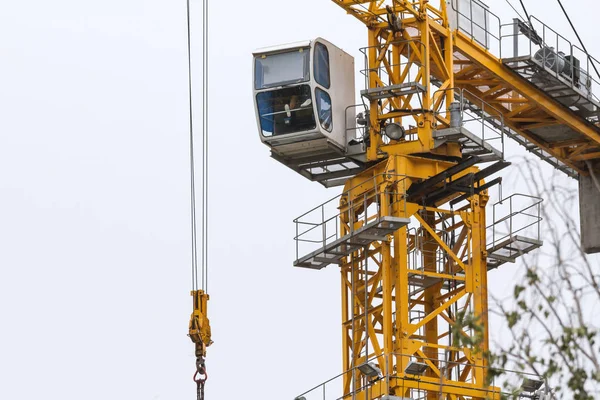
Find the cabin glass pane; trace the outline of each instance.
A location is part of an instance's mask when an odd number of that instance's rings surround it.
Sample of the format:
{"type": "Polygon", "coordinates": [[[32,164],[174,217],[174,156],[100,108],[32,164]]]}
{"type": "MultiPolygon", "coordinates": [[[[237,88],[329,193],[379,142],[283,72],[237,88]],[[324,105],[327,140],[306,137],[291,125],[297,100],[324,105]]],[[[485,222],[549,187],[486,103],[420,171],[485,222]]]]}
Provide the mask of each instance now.
{"type": "Polygon", "coordinates": [[[329,53],[327,48],[324,44],[317,42],[315,46],[314,55],[315,59],[314,63],[315,75],[315,79],[318,84],[326,88],[330,89],[330,70],[329,53]]]}
{"type": "Polygon", "coordinates": [[[308,48],[304,48],[282,53],[257,56],[255,59],[255,87],[257,90],[306,82],[310,79],[310,52],[308,48]]]}
{"type": "Polygon", "coordinates": [[[315,130],[316,125],[311,94],[311,90],[309,85],[298,86],[263,92],[257,94],[257,105],[262,134],[267,137],[278,135],[282,135],[306,131],[315,130]]]}
{"type": "Polygon", "coordinates": [[[320,123],[323,128],[331,133],[333,125],[332,116],[332,106],[331,99],[328,93],[321,89],[317,87],[315,96],[317,107],[317,111],[320,123]]]}

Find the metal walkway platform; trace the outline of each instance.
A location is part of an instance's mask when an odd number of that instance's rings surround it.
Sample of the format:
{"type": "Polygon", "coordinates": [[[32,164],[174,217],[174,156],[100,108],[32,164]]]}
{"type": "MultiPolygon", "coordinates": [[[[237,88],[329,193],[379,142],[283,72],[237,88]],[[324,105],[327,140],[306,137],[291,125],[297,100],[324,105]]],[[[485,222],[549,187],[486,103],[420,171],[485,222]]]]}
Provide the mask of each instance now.
{"type": "MultiPolygon", "coordinates": [[[[506,136],[514,140],[529,152],[571,177],[577,179],[579,174],[578,172],[571,167],[567,165],[562,161],[530,141],[518,132],[505,125],[499,124],[492,120],[488,122],[495,127],[499,132],[503,132],[506,136]]],[[[471,104],[469,104],[470,110],[476,114],[483,117],[484,115],[483,111],[475,107],[471,104]]]]}
{"type": "MultiPolygon", "coordinates": [[[[527,55],[502,59],[503,64],[524,79],[531,83],[560,104],[598,130],[600,123],[600,103],[591,91],[592,87],[590,78],[587,71],[573,70],[567,72],[558,72],[552,69],[550,60],[559,65],[555,59],[551,60],[538,55],[527,55]],[[571,78],[570,75],[581,75],[581,78],[571,78]]],[[[550,124],[523,124],[523,130],[528,132],[538,143],[542,143],[551,148],[567,143],[585,143],[588,139],[578,131],[565,124],[559,122],[550,124]]],[[[524,147],[530,152],[572,177],[577,178],[578,172],[537,145],[524,138],[517,132],[505,126],[505,133],[524,147]]],[[[563,55],[553,51],[551,54],[561,59],[564,64],[569,65],[570,61],[563,55]]],[[[594,155],[596,150],[591,148],[580,155],[584,158],[594,155]]]]}
{"type": "MultiPolygon", "coordinates": [[[[275,151],[271,151],[271,157],[292,169],[303,176],[312,181],[316,181],[329,188],[343,185],[347,179],[365,170],[366,168],[366,158],[363,155],[365,151],[363,144],[348,145],[348,150],[346,154],[332,145],[325,146],[313,152],[310,156],[293,154],[284,156],[275,151]],[[365,162],[361,161],[361,158],[365,158],[365,162]]],[[[293,146],[299,146],[295,142],[293,146]]]]}
{"type": "MultiPolygon", "coordinates": [[[[515,235],[506,239],[499,243],[488,248],[487,269],[489,271],[496,269],[506,263],[515,263],[518,258],[542,246],[543,242],[539,240],[522,236],[515,235]]],[[[422,273],[419,269],[418,271],[409,271],[409,278],[408,276],[409,285],[416,288],[410,295],[415,295],[432,286],[442,283],[445,290],[450,290],[450,282],[460,282],[460,279],[441,278],[428,276],[422,273]]],[[[464,258],[462,261],[466,264],[470,261],[464,258]]],[[[457,277],[464,277],[464,273],[459,273],[457,277]]]]}
{"type": "Polygon", "coordinates": [[[521,256],[526,254],[542,246],[543,242],[539,240],[522,236],[515,235],[508,238],[492,247],[487,249],[488,255],[488,271],[495,269],[508,262],[513,263],[521,256]]]}
{"type": "MultiPolygon", "coordinates": [[[[519,57],[507,58],[502,60],[503,64],[556,100],[578,115],[586,119],[590,122],[595,123],[600,120],[600,103],[595,100],[588,87],[584,77],[580,80],[573,79],[561,71],[560,73],[554,70],[550,66],[550,55],[561,59],[566,63],[570,63],[548,47],[548,56],[545,60],[542,56],[534,56],[528,55],[519,57]]],[[[556,59],[552,59],[552,60],[556,66],[556,59]]]]}
{"type": "Polygon", "coordinates": [[[414,286],[419,288],[422,290],[426,289],[430,287],[443,281],[443,279],[427,276],[420,271],[409,270],[409,274],[408,281],[410,286],[414,286]]]}
{"type": "Polygon", "coordinates": [[[361,91],[361,95],[371,101],[403,96],[419,93],[425,93],[426,91],[425,87],[421,84],[417,82],[408,82],[400,84],[382,87],[363,90],[361,91]]]}
{"type": "Polygon", "coordinates": [[[437,148],[438,147],[447,142],[455,142],[461,145],[463,156],[479,156],[480,162],[485,162],[498,161],[503,159],[503,154],[501,150],[497,149],[484,139],[477,136],[463,126],[455,128],[450,128],[433,131],[433,136],[437,148]]]}
{"type": "Polygon", "coordinates": [[[339,264],[343,258],[360,249],[369,245],[375,241],[380,241],[385,240],[386,236],[407,225],[411,222],[409,218],[401,218],[388,216],[384,216],[376,219],[361,228],[330,243],[326,244],[321,248],[295,261],[293,266],[298,267],[320,270],[331,264],[339,264]]]}

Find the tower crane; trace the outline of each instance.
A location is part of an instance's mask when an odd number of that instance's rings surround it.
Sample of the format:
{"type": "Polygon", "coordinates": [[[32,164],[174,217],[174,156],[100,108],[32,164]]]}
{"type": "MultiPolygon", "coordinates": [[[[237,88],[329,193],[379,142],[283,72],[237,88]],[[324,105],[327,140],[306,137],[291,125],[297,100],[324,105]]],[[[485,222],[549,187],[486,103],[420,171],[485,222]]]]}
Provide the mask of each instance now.
{"type": "MultiPolygon", "coordinates": [[[[600,204],[595,183],[600,167],[600,103],[594,93],[599,83],[593,72],[598,61],[533,16],[503,23],[482,0],[332,0],[338,6],[367,27],[368,46],[361,50],[365,64],[359,68],[366,86],[360,91],[361,104],[355,104],[354,58],[323,38],[257,50],[254,54],[254,99],[260,138],[271,150],[271,157],[305,177],[328,187],[343,186],[343,193],[296,218],[296,267],[318,270],[335,265],[341,272],[343,371],[336,381],[298,396],[297,400],[334,399],[501,399],[502,391],[490,375],[487,273],[541,247],[540,206],[543,199],[517,194],[490,205],[489,189],[502,182],[493,176],[511,165],[504,158],[505,137],[513,140],[541,159],[580,182],[583,247],[589,253],[600,251],[600,204]]],[[[526,395],[534,396],[541,386],[531,383],[522,387],[526,395]]]]}

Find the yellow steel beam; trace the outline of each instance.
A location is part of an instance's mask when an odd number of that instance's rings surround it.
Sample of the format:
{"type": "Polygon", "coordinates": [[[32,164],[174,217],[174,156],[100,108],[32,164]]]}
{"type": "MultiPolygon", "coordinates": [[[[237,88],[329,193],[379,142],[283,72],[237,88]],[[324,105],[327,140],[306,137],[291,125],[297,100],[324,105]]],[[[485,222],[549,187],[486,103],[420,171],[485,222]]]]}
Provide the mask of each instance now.
{"type": "Polygon", "coordinates": [[[583,161],[596,159],[600,159],[600,152],[595,152],[591,153],[588,153],[575,156],[571,158],[572,160],[577,161],[583,161]]]}
{"type": "Polygon", "coordinates": [[[458,30],[455,34],[455,46],[460,52],[474,62],[492,73],[503,82],[504,82],[521,95],[530,101],[535,102],[539,108],[543,110],[574,130],[580,133],[600,145],[600,134],[596,129],[568,110],[554,99],[533,85],[514,74],[515,73],[504,66],[500,60],[482,47],[473,42],[468,36],[458,30]]]}
{"type": "MultiPolygon", "coordinates": [[[[549,153],[554,157],[562,161],[566,165],[583,174],[587,173],[582,167],[577,165],[567,158],[561,152],[554,148],[550,147],[549,143],[543,141],[537,138],[537,136],[532,135],[528,130],[517,123],[513,122],[510,118],[504,120],[505,125],[517,132],[533,144],[549,153]]],[[[469,86],[466,88],[475,95],[479,97],[479,91],[474,87],[469,86]]],[[[500,108],[503,112],[501,105],[495,105],[496,108],[500,108]]],[[[469,93],[465,93],[465,97],[470,98],[469,93]]]]}
{"type": "Polygon", "coordinates": [[[437,234],[421,216],[415,213],[414,217],[420,222],[421,226],[427,230],[435,241],[446,251],[447,255],[451,257],[461,268],[466,269],[465,265],[459,258],[437,234]]]}
{"type": "Polygon", "coordinates": [[[413,334],[418,330],[423,327],[429,322],[436,318],[444,311],[449,307],[459,301],[463,296],[467,294],[466,289],[462,289],[458,293],[435,310],[430,313],[424,318],[416,324],[411,324],[410,327],[409,334],[413,334]]]}

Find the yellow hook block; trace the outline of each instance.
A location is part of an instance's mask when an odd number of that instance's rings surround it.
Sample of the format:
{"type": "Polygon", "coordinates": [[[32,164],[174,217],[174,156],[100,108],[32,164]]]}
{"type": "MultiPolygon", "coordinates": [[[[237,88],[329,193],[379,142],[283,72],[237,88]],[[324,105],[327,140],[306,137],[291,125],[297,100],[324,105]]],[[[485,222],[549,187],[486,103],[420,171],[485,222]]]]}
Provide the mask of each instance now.
{"type": "Polygon", "coordinates": [[[193,298],[193,311],[191,315],[189,326],[189,335],[193,343],[195,343],[197,356],[202,356],[203,358],[206,354],[206,348],[210,346],[213,343],[211,339],[211,329],[209,320],[207,316],[207,304],[210,296],[202,290],[197,291],[192,291],[191,294],[193,298]]]}

